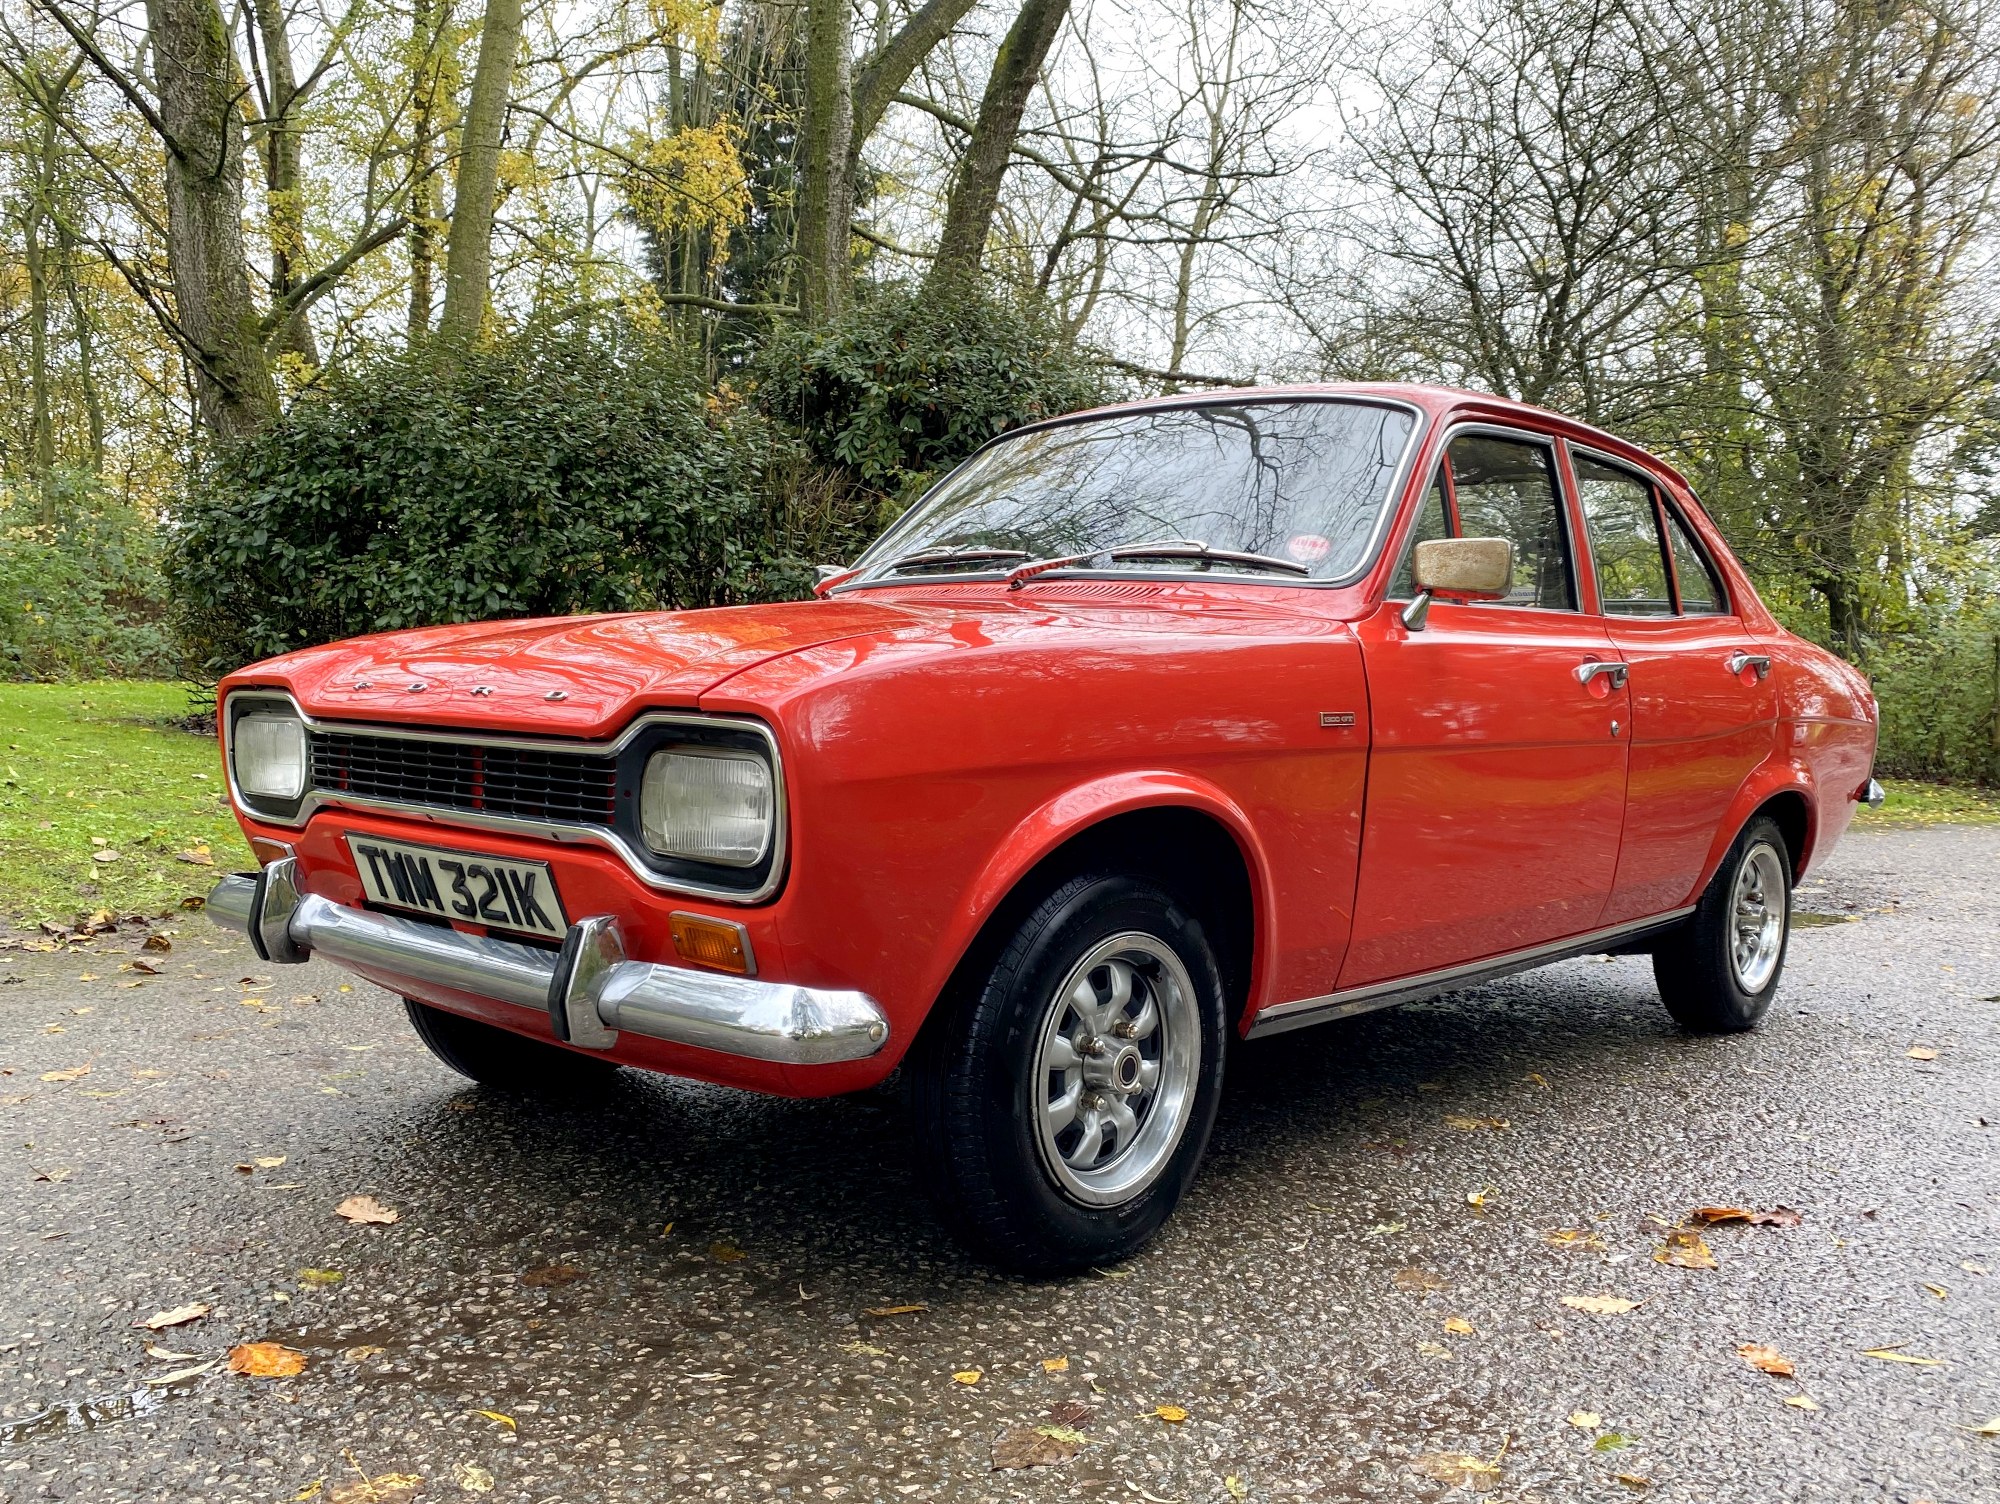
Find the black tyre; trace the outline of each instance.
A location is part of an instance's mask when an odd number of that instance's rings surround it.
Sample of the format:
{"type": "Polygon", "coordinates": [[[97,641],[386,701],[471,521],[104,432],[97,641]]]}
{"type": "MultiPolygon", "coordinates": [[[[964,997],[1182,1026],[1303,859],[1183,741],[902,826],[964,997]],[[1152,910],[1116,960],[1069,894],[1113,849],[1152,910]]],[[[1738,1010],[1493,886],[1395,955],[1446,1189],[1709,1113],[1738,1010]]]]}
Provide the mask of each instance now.
{"type": "Polygon", "coordinates": [[[1685,1030],[1707,1033],[1741,1032],[1757,1026],[1775,994],[1782,974],[1790,928],[1792,872],[1787,847],[1777,823],[1765,815],[1750,820],[1730,850],[1688,920],[1658,942],[1654,952],[1655,981],[1668,1011],[1685,1030]]]}
{"type": "Polygon", "coordinates": [[[1001,1266],[1034,1276],[1066,1273],[1123,1259],[1144,1246],[1165,1222],[1196,1173],[1214,1121],[1223,1074],[1227,1014],[1218,967],[1199,923],[1169,894],[1144,878],[1101,874],[1072,878],[1047,896],[1024,919],[970,995],[951,1001],[917,1044],[908,1078],[921,1169],[953,1230],[980,1255],[1001,1266]]]}
{"type": "Polygon", "coordinates": [[[505,1091],[548,1096],[574,1096],[608,1085],[620,1068],[609,1060],[594,1058],[411,999],[405,999],[406,1010],[418,1036],[443,1064],[476,1082],[505,1091]]]}

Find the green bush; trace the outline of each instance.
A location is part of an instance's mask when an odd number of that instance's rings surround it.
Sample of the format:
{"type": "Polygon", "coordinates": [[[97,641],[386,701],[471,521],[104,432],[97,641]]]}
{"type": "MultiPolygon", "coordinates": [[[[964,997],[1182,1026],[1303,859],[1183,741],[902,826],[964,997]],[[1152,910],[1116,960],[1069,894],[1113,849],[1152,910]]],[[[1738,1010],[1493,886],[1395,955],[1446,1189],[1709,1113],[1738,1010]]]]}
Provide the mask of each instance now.
{"type": "Polygon", "coordinates": [[[158,532],[152,519],[110,493],[94,475],[65,471],[38,488],[23,486],[0,489],[0,676],[17,680],[170,676],[175,664],[158,532]]]}
{"type": "Polygon", "coordinates": [[[1883,645],[1870,666],[1881,713],[1878,771],[1899,777],[1963,783],[2000,783],[2000,626],[2000,608],[1957,618],[1931,635],[1901,637],[1883,645]]]}
{"type": "Polygon", "coordinates": [[[820,329],[791,328],[777,333],[751,365],[756,397],[763,409],[798,432],[815,460],[846,474],[879,496],[909,498],[926,481],[1010,427],[1098,403],[1105,396],[1100,374],[1043,308],[979,286],[928,297],[915,285],[895,284],[869,291],[840,319],[820,329]]]}
{"type": "Polygon", "coordinates": [[[703,606],[803,592],[805,566],[784,556],[765,494],[765,477],[793,446],[753,411],[714,402],[670,344],[626,326],[566,322],[469,351],[427,346],[337,369],[265,432],[216,456],[193,480],[168,563],[182,637],[194,663],[212,674],[288,649],[370,631],[496,617],[703,606]]]}

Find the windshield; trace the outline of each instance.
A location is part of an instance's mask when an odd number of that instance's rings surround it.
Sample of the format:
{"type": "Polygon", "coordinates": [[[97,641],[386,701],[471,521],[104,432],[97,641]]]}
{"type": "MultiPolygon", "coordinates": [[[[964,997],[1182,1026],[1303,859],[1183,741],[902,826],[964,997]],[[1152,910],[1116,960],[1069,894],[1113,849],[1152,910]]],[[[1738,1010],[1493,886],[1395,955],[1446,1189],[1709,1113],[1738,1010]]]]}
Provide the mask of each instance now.
{"type": "MultiPolygon", "coordinates": [[[[1295,563],[1312,579],[1339,579],[1362,564],[1416,419],[1405,409],[1373,403],[1322,399],[1205,404],[1140,411],[1035,429],[993,444],[949,476],[861,557],[862,579],[931,579],[954,574],[1003,572],[1016,560],[1053,559],[1129,545],[1170,540],[1295,563]]],[[[1096,558],[1077,566],[1153,572],[1229,572],[1289,579],[1249,559],[1137,556],[1123,559],[1096,558]]]]}

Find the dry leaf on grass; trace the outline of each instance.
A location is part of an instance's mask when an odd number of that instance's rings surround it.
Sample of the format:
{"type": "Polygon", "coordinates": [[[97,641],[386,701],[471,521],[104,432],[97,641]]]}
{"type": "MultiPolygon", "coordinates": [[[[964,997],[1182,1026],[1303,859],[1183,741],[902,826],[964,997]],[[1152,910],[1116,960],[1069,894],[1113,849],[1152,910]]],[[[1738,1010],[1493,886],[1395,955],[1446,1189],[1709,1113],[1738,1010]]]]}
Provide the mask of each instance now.
{"type": "Polygon", "coordinates": [[[155,953],[169,953],[172,949],[172,942],[168,937],[158,934],[151,934],[142,943],[141,948],[145,951],[155,953]]]}
{"type": "Polygon", "coordinates": [[[1084,1441],[1075,1433],[1051,1426],[1041,1428],[1011,1427],[998,1434],[992,1447],[991,1466],[994,1471],[1018,1469],[1056,1464],[1075,1458],[1084,1441]]]}
{"type": "Polygon", "coordinates": [[[865,1309],[862,1314],[867,1317],[880,1319],[925,1312],[929,1309],[926,1303],[909,1303],[865,1309]]]}
{"type": "Polygon", "coordinates": [[[1737,1349],[1738,1355],[1751,1366],[1766,1374],[1782,1377],[1795,1377],[1794,1364],[1778,1350],[1770,1346],[1759,1344],[1741,1344],[1737,1349]]]}
{"type": "Polygon", "coordinates": [[[386,1225],[396,1223],[400,1218],[400,1212],[387,1207],[374,1197],[365,1195],[354,1195],[345,1199],[336,1206],[335,1211],[337,1215],[353,1223],[386,1225]]]}
{"type": "Polygon", "coordinates": [[[1679,1228],[1667,1233],[1662,1247],[1655,1250],[1653,1257],[1655,1262],[1673,1267],[1695,1270],[1715,1270],[1718,1266],[1713,1254],[1696,1230],[1689,1228],[1679,1228]]]}
{"type": "Polygon", "coordinates": [[[1568,1296],[1560,1297],[1560,1304],[1594,1315],[1612,1315],[1626,1313],[1636,1308],[1641,1302],[1613,1296],[1607,1295],[1568,1296]]]}
{"type": "Polygon", "coordinates": [[[156,1331],[192,1321],[208,1314],[213,1307],[205,1303],[196,1302],[160,1311],[142,1321],[134,1322],[135,1326],[156,1331]]]}
{"type": "Polygon", "coordinates": [[[1788,1228],[1800,1225],[1803,1216],[1795,1210],[1782,1206],[1766,1210],[1724,1206],[1706,1206],[1696,1208],[1690,1213],[1693,1220],[1710,1224],[1741,1222],[1751,1225],[1762,1225],[1788,1228]]]}
{"type": "Polygon", "coordinates": [[[306,1364],[305,1354],[275,1342],[258,1342],[237,1345],[230,1350],[228,1362],[231,1371],[245,1376],[261,1378],[277,1378],[290,1377],[302,1372],[306,1364]]]}

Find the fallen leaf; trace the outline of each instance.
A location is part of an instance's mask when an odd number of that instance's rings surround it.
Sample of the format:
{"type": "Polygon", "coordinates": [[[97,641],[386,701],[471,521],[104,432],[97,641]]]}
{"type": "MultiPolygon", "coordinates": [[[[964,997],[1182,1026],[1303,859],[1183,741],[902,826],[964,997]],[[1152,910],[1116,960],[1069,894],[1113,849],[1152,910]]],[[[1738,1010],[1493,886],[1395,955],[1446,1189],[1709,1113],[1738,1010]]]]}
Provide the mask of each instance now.
{"type": "Polygon", "coordinates": [[[1463,1484],[1478,1492],[1499,1477],[1500,1466],[1469,1454],[1433,1453],[1416,1456],[1410,1465],[1433,1480],[1452,1485],[1463,1484]]]}
{"type": "Polygon", "coordinates": [[[59,1168],[37,1172],[33,1177],[34,1181],[60,1184],[70,1179],[74,1172],[72,1168],[59,1168]]]}
{"type": "Polygon", "coordinates": [[[1567,1418],[1567,1424],[1580,1429],[1597,1429],[1602,1423],[1602,1416],[1596,1412],[1579,1410],[1571,1413],[1567,1418]]]}
{"type": "Polygon", "coordinates": [[[231,1372],[251,1377],[264,1378],[280,1378],[294,1376],[306,1367],[306,1355],[276,1342],[238,1344],[230,1350],[228,1361],[231,1372]]]}
{"type": "Polygon", "coordinates": [[[1907,1058],[1925,1062],[1934,1061],[1939,1058],[1939,1052],[1934,1048],[1923,1046],[1915,1046],[1906,1052],[1907,1058]]]}
{"type": "Polygon", "coordinates": [[[841,1344],[841,1349],[851,1354],[858,1355],[886,1357],[891,1356],[890,1351],[861,1341],[850,1341],[841,1344]]]}
{"type": "Polygon", "coordinates": [[[1820,1408],[1817,1403],[1807,1396],[1803,1395],[1794,1395],[1785,1398],[1783,1402],[1786,1406],[1805,1411],[1818,1411],[1820,1408]]]}
{"type": "Polygon", "coordinates": [[[711,1244],[708,1252],[710,1257],[719,1263],[731,1263],[745,1259],[747,1255],[743,1250],[727,1242],[717,1242],[711,1244]]]}
{"type": "Polygon", "coordinates": [[[1443,1120],[1447,1126],[1457,1130],[1471,1132],[1485,1130],[1498,1132],[1506,1130],[1511,1126],[1507,1119],[1498,1117],[1475,1117],[1458,1114],[1447,1114],[1443,1120]]]}
{"type": "Polygon", "coordinates": [[[1590,1229],[1565,1228],[1550,1229],[1543,1234],[1545,1243],[1555,1247],[1584,1249],[1603,1252],[1606,1246],[1600,1237],[1590,1229]]]}
{"type": "Polygon", "coordinates": [[[1189,1412],[1181,1406],[1170,1404],[1162,1404],[1155,1407],[1153,1414],[1163,1421],[1172,1424],[1179,1424],[1187,1421],[1189,1412]]]}
{"type": "Polygon", "coordinates": [[[1715,1270],[1718,1266],[1712,1253],[1697,1231],[1691,1228],[1681,1228],[1668,1232],[1663,1246],[1654,1251],[1654,1262],[1675,1267],[1694,1270],[1715,1270]]]}
{"type": "Polygon", "coordinates": [[[313,1268],[299,1269],[297,1276],[301,1282],[309,1285],[324,1286],[341,1282],[345,1275],[339,1270],[313,1268]]]}
{"type": "Polygon", "coordinates": [[[991,1468],[996,1471],[1051,1465],[1075,1458],[1083,1443],[1082,1439],[1070,1440],[1067,1435],[1050,1434],[1060,1429],[1054,1427],[1042,1428],[1010,1427],[1000,1433],[994,1441],[991,1454],[991,1468]]]}
{"type": "Polygon", "coordinates": [[[1545,1090],[1549,1088],[1549,1084],[1545,1076],[1538,1072],[1529,1072],[1522,1079],[1545,1090]]]}
{"type": "Polygon", "coordinates": [[[461,1466],[457,1480],[460,1491],[475,1493],[490,1493],[496,1484],[493,1474],[484,1468],[471,1463],[466,1463],[461,1466]]]}
{"type": "Polygon", "coordinates": [[[1741,1344],[1737,1349],[1738,1355],[1751,1366],[1767,1374],[1782,1377],[1794,1377],[1795,1371],[1793,1363],[1778,1350],[1770,1346],[1758,1344],[1741,1344]]]}
{"type": "Polygon", "coordinates": [[[92,852],[92,859],[97,862],[106,864],[121,861],[121,853],[113,849],[105,848],[92,852]]]}
{"type": "Polygon", "coordinates": [[[1454,1355],[1448,1347],[1438,1343],[1426,1341],[1422,1341],[1415,1346],[1419,1356],[1449,1360],[1453,1359],[1454,1355]]]}
{"type": "Polygon", "coordinates": [[[1644,1476],[1627,1473],[1613,1474],[1613,1480],[1628,1488],[1635,1490],[1644,1490],[1650,1486],[1650,1479],[1644,1476]]]}
{"type": "Polygon", "coordinates": [[[979,1370],[961,1370],[953,1373],[951,1377],[954,1382],[967,1387],[977,1385],[980,1381],[983,1373],[979,1370]]]}
{"type": "Polygon", "coordinates": [[[166,1361],[192,1362],[198,1360],[199,1354],[177,1352],[158,1347],[148,1342],[145,1347],[146,1355],[157,1360],[166,1361]]]}
{"type": "Polygon", "coordinates": [[[1479,1191],[1468,1192],[1465,1198],[1466,1204],[1476,1209],[1483,1209],[1491,1190],[1483,1188],[1479,1191]]]}
{"type": "Polygon", "coordinates": [[[2000,1437],[2000,1416],[1995,1416],[1980,1426],[1966,1428],[1975,1434],[1988,1437],[2000,1437]]]}
{"type": "Polygon", "coordinates": [[[926,1312],[929,1307],[922,1302],[865,1309],[862,1314],[867,1317],[879,1319],[926,1312]]]}
{"type": "Polygon", "coordinates": [[[1592,1449],[1597,1452],[1606,1453],[1624,1449],[1632,1444],[1632,1438],[1617,1432],[1606,1432],[1596,1437],[1592,1444],[1592,1449]]]}
{"type": "Polygon", "coordinates": [[[1924,1366],[1943,1366],[1947,1360],[1904,1353],[1897,1350],[1904,1344],[1895,1344],[1879,1348],[1862,1350],[1865,1355],[1887,1361],[1924,1366]]]}
{"type": "Polygon", "coordinates": [[[208,1314],[212,1308],[209,1304],[196,1302],[158,1312],[143,1321],[133,1323],[138,1327],[156,1331],[192,1321],[208,1314]]]}
{"type": "Polygon", "coordinates": [[[1922,1288],[1941,1300],[1947,1299],[1949,1294],[1948,1289],[1940,1285],[1929,1283],[1923,1283],[1922,1288]]]}
{"type": "Polygon", "coordinates": [[[43,1083],[64,1083],[73,1082],[91,1074],[92,1065],[86,1064],[78,1067],[54,1070],[42,1073],[39,1078],[43,1083]]]}
{"type": "Polygon", "coordinates": [[[1962,1261],[1958,1267],[1963,1271],[1979,1276],[1986,1276],[1989,1272],[1987,1267],[1972,1261],[1962,1261]]]}
{"type": "Polygon", "coordinates": [[[353,1483],[333,1488],[327,1495],[329,1504],[405,1504],[423,1490],[425,1479],[415,1474],[387,1473],[371,1478],[364,1477],[353,1483]]]}
{"type": "Polygon", "coordinates": [[[503,1413],[491,1410],[477,1409],[469,1413],[486,1419],[504,1427],[511,1432],[518,1430],[517,1422],[511,1417],[503,1413]]]}
{"type": "Polygon", "coordinates": [[[1248,1492],[1248,1486],[1240,1477],[1229,1475],[1224,1477],[1223,1484],[1224,1488],[1231,1498],[1239,1501],[1247,1498],[1248,1492]]]}
{"type": "Polygon", "coordinates": [[[1407,1223],[1400,1221],[1377,1224],[1368,1228],[1365,1235],[1371,1237],[1381,1237],[1390,1236],[1406,1230],[1407,1223]]]}
{"type": "Polygon", "coordinates": [[[213,859],[209,846],[199,845],[177,854],[177,860],[193,865],[206,866],[214,865],[213,859]]]}
{"type": "Polygon", "coordinates": [[[1560,1304],[1594,1315],[1609,1315],[1626,1313],[1636,1308],[1641,1302],[1608,1295],[1560,1296],[1560,1304]]]}
{"type": "Polygon", "coordinates": [[[1694,1220],[1709,1224],[1741,1222],[1751,1225],[1761,1225],[1781,1227],[1797,1227],[1803,1219],[1800,1213],[1787,1207],[1780,1206],[1767,1210],[1720,1206],[1706,1206],[1693,1209],[1691,1216],[1694,1220]]]}
{"type": "Polygon", "coordinates": [[[145,951],[156,953],[166,953],[172,951],[172,942],[167,936],[160,934],[151,934],[142,942],[141,949],[145,951]]]}
{"type": "Polygon", "coordinates": [[[1436,1274],[1413,1266],[1396,1271],[1391,1282],[1400,1289],[1422,1292],[1441,1290],[1448,1288],[1448,1281],[1436,1274]]]}
{"type": "Polygon", "coordinates": [[[196,1366],[179,1369],[159,1376],[145,1378],[144,1383],[149,1386],[162,1387],[184,1382],[213,1370],[218,1365],[213,1361],[196,1366]]]}
{"type": "Polygon", "coordinates": [[[1069,1359],[1065,1356],[1042,1359],[1042,1366],[1047,1373],[1059,1373],[1066,1372],[1069,1367],[1069,1359]]]}
{"type": "Polygon", "coordinates": [[[1457,1335],[1474,1335],[1474,1328],[1470,1321],[1462,1317],[1456,1316],[1448,1316],[1443,1323],[1444,1331],[1457,1335]]]}
{"type": "Polygon", "coordinates": [[[1063,1428],[1080,1427],[1088,1423],[1096,1414],[1096,1407],[1082,1401],[1068,1400],[1052,1405],[1047,1413],[1052,1423],[1063,1428]]]}
{"type": "Polygon", "coordinates": [[[400,1213],[385,1206],[372,1196],[354,1195],[345,1199],[335,1207],[336,1214],[355,1224],[392,1224],[400,1220],[400,1213]]]}
{"type": "Polygon", "coordinates": [[[274,1156],[260,1156],[254,1157],[252,1162],[256,1167],[268,1169],[279,1167],[285,1164],[288,1156],[282,1155],[274,1156]]]}
{"type": "Polygon", "coordinates": [[[524,1286],[544,1288],[561,1286],[584,1277],[587,1271],[572,1265],[559,1263],[532,1268],[521,1276],[521,1282],[524,1286]]]}
{"type": "Polygon", "coordinates": [[[369,1345],[361,1345],[344,1350],[342,1356],[346,1361],[357,1364],[381,1355],[387,1350],[381,1346],[369,1345]]]}

